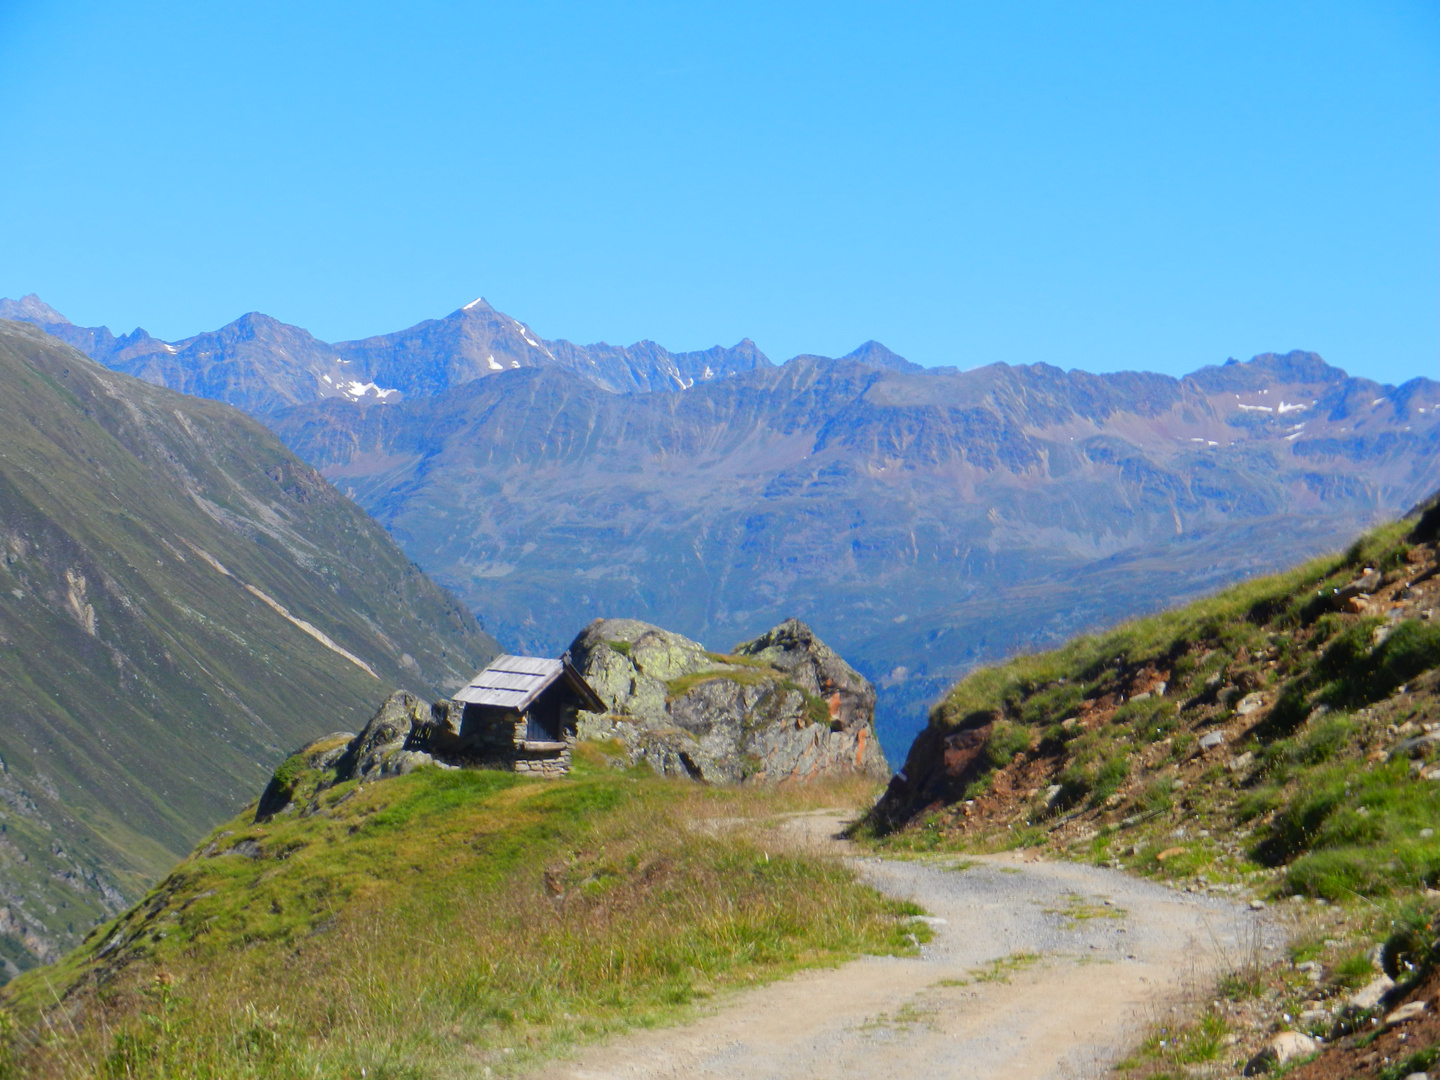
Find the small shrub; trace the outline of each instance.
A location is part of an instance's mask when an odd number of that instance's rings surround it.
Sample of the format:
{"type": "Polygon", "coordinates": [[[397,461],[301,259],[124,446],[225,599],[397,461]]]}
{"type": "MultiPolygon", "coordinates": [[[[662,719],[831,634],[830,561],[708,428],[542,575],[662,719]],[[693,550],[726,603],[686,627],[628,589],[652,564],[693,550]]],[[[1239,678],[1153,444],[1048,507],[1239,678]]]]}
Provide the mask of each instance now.
{"type": "Polygon", "coordinates": [[[1336,963],[1332,972],[1333,979],[1338,985],[1348,988],[1356,988],[1368,982],[1374,971],[1374,966],[1367,951],[1362,950],[1350,954],[1336,963]]]}
{"type": "Polygon", "coordinates": [[[1395,925],[1382,948],[1381,965],[1386,974],[1393,979],[1400,980],[1417,971],[1430,967],[1436,958],[1435,937],[1440,928],[1436,909],[1433,904],[1422,901],[1413,901],[1403,906],[1395,921],[1395,925]]]}
{"type": "Polygon", "coordinates": [[[1283,803],[1283,793],[1281,788],[1274,784],[1267,784],[1247,792],[1239,798],[1235,806],[1235,815],[1238,822],[1247,822],[1263,816],[1278,808],[1283,803]]]}
{"type": "Polygon", "coordinates": [[[1440,626],[1413,619],[1403,620],[1375,652],[1364,688],[1367,701],[1378,700],[1390,694],[1394,689],[1423,672],[1440,665],[1440,626]]]}
{"type": "Polygon", "coordinates": [[[1139,809],[1147,813],[1160,813],[1170,810],[1174,804],[1173,796],[1175,785],[1174,778],[1162,777],[1151,782],[1143,791],[1138,802],[1139,809]]]}
{"type": "Polygon", "coordinates": [[[1021,725],[1002,720],[995,723],[986,739],[985,748],[986,757],[993,767],[1001,768],[1008,764],[1019,754],[1029,748],[1032,736],[1031,730],[1021,725]]]}
{"type": "Polygon", "coordinates": [[[1263,993],[1264,985],[1262,970],[1258,963],[1247,963],[1223,975],[1218,984],[1219,992],[1226,1000],[1241,1001],[1257,998],[1263,993]]]}
{"type": "Polygon", "coordinates": [[[1176,711],[1173,704],[1160,698],[1153,698],[1137,701],[1128,701],[1114,712],[1112,724],[1127,726],[1138,732],[1142,732],[1148,727],[1160,724],[1174,715],[1176,711]]]}
{"type": "Polygon", "coordinates": [[[1077,724],[1067,727],[1060,723],[1050,724],[1043,732],[1039,744],[1040,751],[1049,754],[1055,754],[1063,752],[1069,744],[1085,734],[1084,729],[1077,724]]]}
{"type": "Polygon", "coordinates": [[[1020,717],[1023,722],[1035,726],[1039,726],[1060,720],[1072,714],[1083,699],[1083,690],[1081,686],[1070,683],[1063,683],[1040,692],[1026,699],[1020,709],[1020,717]]]}
{"type": "Polygon", "coordinates": [[[1128,759],[1123,752],[1103,760],[1095,772],[1090,797],[1091,803],[1097,805],[1116,792],[1128,777],[1130,768],[1128,759]]]}
{"type": "Polygon", "coordinates": [[[1294,748],[1294,760],[1299,764],[1316,765],[1334,758],[1347,744],[1355,729],[1354,723],[1344,714],[1323,717],[1300,744],[1294,748]]]}

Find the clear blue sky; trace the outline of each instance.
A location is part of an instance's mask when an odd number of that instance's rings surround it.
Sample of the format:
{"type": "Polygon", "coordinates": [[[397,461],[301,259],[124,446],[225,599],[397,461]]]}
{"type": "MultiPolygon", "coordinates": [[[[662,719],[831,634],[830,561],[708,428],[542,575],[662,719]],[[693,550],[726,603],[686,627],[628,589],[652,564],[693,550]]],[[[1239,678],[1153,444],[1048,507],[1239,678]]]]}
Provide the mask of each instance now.
{"type": "Polygon", "coordinates": [[[333,340],[389,331],[450,311],[480,294],[548,336],[627,343],[645,336],[680,350],[752,337],[777,361],[802,350],[838,354],[873,336],[924,365],[1046,361],[1070,368],[1182,370],[1266,350],[1301,347],[1384,382],[1440,372],[1440,7],[1431,0],[1358,0],[1352,3],[714,3],[595,5],[538,3],[0,0],[0,295],[37,292],[75,321],[179,339],[257,308],[333,340]]]}

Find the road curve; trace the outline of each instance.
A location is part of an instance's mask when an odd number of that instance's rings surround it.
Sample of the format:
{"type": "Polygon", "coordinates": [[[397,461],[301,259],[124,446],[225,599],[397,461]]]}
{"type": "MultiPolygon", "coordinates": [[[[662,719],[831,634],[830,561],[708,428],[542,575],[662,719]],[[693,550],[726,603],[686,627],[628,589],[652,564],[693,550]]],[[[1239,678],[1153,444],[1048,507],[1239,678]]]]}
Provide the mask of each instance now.
{"type": "Polygon", "coordinates": [[[1080,864],[1031,861],[1016,855],[904,862],[848,852],[834,837],[843,820],[835,814],[798,815],[785,824],[793,841],[843,852],[864,878],[887,895],[916,900],[933,918],[934,937],[917,958],[864,957],[834,969],[812,971],[769,985],[724,996],[707,1015],[678,1027],[627,1033],[537,1072],[542,1080],[655,1080],[684,1077],[784,1080],[1006,1077],[1012,1079],[1099,1076],[1141,1029],[1187,992],[1206,986],[1223,965],[1236,963],[1247,951],[1280,942],[1261,914],[1227,901],[1179,892],[1125,874],[1080,864]]]}

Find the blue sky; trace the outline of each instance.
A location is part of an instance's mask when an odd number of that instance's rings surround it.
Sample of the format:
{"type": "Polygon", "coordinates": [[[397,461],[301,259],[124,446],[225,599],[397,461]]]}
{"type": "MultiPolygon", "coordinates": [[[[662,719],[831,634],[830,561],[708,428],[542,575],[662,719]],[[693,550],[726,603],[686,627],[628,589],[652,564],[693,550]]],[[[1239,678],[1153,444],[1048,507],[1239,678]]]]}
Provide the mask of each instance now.
{"type": "Polygon", "coordinates": [[[37,292],[75,321],[179,339],[257,308],[333,340],[387,331],[451,311],[479,294],[551,337],[698,348],[750,336],[775,360],[803,351],[839,354],[872,336],[922,364],[1049,363],[1092,370],[1143,368],[1177,373],[1227,358],[1301,346],[1384,382],[1440,371],[1440,5],[1402,0],[1347,3],[669,4],[244,3],[0,0],[0,295],[37,292]]]}

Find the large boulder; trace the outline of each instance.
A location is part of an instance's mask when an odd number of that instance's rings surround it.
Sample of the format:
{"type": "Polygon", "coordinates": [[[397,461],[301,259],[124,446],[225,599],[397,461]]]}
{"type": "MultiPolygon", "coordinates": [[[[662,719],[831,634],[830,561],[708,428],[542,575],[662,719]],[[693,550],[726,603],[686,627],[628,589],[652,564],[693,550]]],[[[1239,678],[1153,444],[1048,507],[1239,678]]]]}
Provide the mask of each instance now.
{"type": "Polygon", "coordinates": [[[882,779],[889,773],[873,729],[874,688],[802,623],[792,619],[727,654],[713,653],[689,638],[634,619],[595,620],[579,634],[570,647],[571,660],[608,707],[603,714],[580,714],[580,738],[620,740],[633,761],[645,761],[661,773],[718,782],[779,783],[858,773],[882,779]]]}
{"type": "Polygon", "coordinates": [[[335,766],[337,781],[342,782],[350,779],[404,774],[433,759],[413,744],[412,733],[426,731],[432,720],[432,705],[410,694],[400,691],[390,695],[361,733],[348,747],[335,766]]]}

